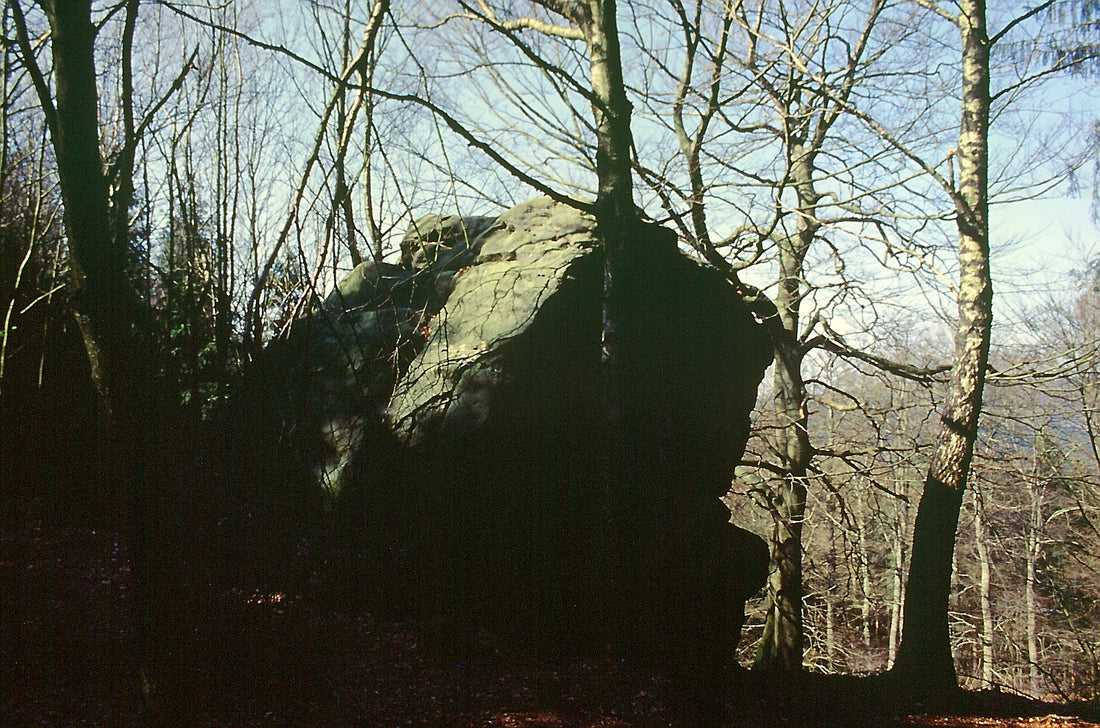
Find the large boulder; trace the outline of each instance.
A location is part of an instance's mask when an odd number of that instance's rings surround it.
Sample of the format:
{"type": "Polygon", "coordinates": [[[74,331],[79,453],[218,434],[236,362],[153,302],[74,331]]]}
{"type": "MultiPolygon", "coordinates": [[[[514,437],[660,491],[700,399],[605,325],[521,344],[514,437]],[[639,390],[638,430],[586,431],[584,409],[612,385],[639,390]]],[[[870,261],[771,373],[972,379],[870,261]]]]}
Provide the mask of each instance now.
{"type": "Polygon", "coordinates": [[[772,346],[722,274],[679,253],[673,234],[653,224],[640,227],[632,288],[633,350],[642,354],[632,386],[630,473],[609,473],[622,459],[609,456],[610,434],[602,350],[604,262],[593,218],[542,197],[493,218],[422,217],[404,238],[402,266],[367,262],[352,272],[318,308],[266,351],[227,415],[228,437],[245,443],[246,467],[222,467],[239,500],[227,527],[258,535],[287,554],[309,552],[301,543],[322,538],[357,569],[341,572],[377,604],[403,604],[477,624],[509,625],[564,649],[612,641],[681,651],[717,643],[731,655],[745,599],[763,584],[762,541],[733,525],[722,501],[748,438],[749,416],[772,346]]]}

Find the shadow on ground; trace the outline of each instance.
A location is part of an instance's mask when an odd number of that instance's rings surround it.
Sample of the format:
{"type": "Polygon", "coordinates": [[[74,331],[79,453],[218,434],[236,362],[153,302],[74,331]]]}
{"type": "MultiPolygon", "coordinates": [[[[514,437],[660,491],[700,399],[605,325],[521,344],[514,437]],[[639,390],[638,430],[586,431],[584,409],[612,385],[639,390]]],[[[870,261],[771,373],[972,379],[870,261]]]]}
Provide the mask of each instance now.
{"type": "MultiPolygon", "coordinates": [[[[180,631],[188,636],[176,657],[186,712],[179,725],[252,727],[433,726],[465,727],[646,728],[683,725],[666,678],[608,657],[583,659],[530,653],[481,632],[459,651],[439,648],[447,627],[334,611],[286,594],[226,590],[217,594],[211,617],[194,619],[180,631]]],[[[0,537],[0,614],[0,662],[6,666],[0,708],[4,726],[137,726],[143,723],[137,688],[131,609],[131,576],[126,549],[117,533],[26,529],[0,537]]],[[[919,726],[1064,728],[1100,726],[1097,706],[1037,703],[1001,693],[963,693],[943,705],[903,704],[881,679],[814,675],[788,678],[741,672],[722,721],[728,726],[919,726]]]]}

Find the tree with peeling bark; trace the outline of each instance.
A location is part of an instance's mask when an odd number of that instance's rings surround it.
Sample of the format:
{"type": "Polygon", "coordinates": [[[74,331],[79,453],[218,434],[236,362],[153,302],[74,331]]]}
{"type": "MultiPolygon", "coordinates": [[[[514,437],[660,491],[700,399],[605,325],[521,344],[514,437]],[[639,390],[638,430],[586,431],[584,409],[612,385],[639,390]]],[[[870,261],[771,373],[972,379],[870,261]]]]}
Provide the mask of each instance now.
{"type": "Polygon", "coordinates": [[[927,0],[919,0],[916,4],[955,26],[960,38],[961,118],[958,145],[946,157],[947,174],[941,173],[941,164],[932,164],[867,113],[834,92],[829,92],[853,117],[858,118],[935,183],[950,202],[957,231],[958,282],[955,291],[956,304],[955,345],[951,373],[940,414],[940,428],[932,452],[916,518],[905,598],[902,636],[892,673],[917,693],[939,694],[958,687],[952,655],[948,611],[956,531],[977,437],[991,343],[993,290],[990,268],[989,215],[990,111],[993,101],[1031,83],[1052,70],[1025,76],[992,95],[990,81],[990,49],[1026,20],[1048,9],[1048,2],[1010,20],[993,36],[987,30],[985,3],[981,0],[961,2],[957,14],[927,0]]]}
{"type": "Polygon", "coordinates": [[[958,186],[940,178],[954,205],[958,232],[959,281],[957,292],[958,311],[954,360],[945,402],[940,415],[941,428],[935,444],[916,518],[904,606],[902,638],[892,673],[916,691],[936,693],[957,688],[948,619],[948,601],[951,589],[952,557],[960,511],[976,443],[991,344],[993,291],[990,264],[988,176],[989,172],[990,75],[990,48],[993,42],[987,30],[985,0],[963,0],[956,15],[928,4],[938,13],[958,26],[962,55],[962,114],[958,150],[958,186]]]}

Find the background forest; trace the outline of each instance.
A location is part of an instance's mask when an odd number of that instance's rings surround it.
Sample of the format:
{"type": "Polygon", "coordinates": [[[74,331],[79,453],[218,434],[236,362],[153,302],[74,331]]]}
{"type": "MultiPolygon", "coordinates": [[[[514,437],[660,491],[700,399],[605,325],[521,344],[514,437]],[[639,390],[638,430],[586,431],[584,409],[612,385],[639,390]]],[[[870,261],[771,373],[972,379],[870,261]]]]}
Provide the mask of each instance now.
{"type": "MultiPolygon", "coordinates": [[[[0,514],[5,531],[42,523],[80,528],[125,528],[178,502],[158,492],[170,478],[146,478],[147,493],[134,503],[124,451],[152,451],[140,473],[182,473],[205,445],[242,369],[362,260],[398,259],[401,234],[422,214],[492,215],[538,194],[588,200],[600,197],[599,96],[581,34],[560,2],[147,1],[79,2],[8,0],[3,7],[0,138],[0,514]],[[63,96],[93,92],[97,173],[82,174],[74,136],[66,139],[63,96]],[[135,366],[140,382],[110,381],[111,362],[88,352],[89,331],[103,323],[135,366]],[[63,186],[99,175],[100,238],[75,233],[93,208],[64,209],[63,186]],[[66,14],[83,8],[94,67],[58,53],[66,14]],[[114,268],[122,278],[101,291],[87,283],[114,268]],[[119,426],[126,410],[143,413],[145,426],[119,426]],[[87,74],[83,86],[68,81],[73,62],[87,74]]],[[[958,147],[965,72],[959,30],[974,4],[917,0],[636,0],[618,6],[618,38],[632,123],[633,199],[645,216],[677,231],[683,247],[742,283],[746,295],[775,305],[776,363],[760,391],[748,453],[727,498],[737,521],[769,539],[774,559],[768,592],[753,602],[740,662],[744,665],[861,674],[889,669],[898,654],[914,520],[948,388],[961,289],[958,234],[964,167],[958,147]]],[[[1095,219],[1100,140],[1096,77],[1100,3],[997,3],[988,13],[988,238],[996,298],[984,407],[954,551],[948,626],[960,683],[1075,701],[1100,698],[1100,250],[1095,219]]],[[[185,514],[167,519],[186,531],[185,514]]]]}

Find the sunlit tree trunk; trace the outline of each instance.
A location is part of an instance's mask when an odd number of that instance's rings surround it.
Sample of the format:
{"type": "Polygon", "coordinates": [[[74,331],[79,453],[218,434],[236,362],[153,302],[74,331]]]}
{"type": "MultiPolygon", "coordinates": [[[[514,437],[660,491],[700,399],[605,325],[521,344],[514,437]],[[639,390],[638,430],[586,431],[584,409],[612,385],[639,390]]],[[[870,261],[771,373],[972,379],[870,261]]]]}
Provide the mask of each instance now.
{"type": "Polygon", "coordinates": [[[983,688],[990,688],[993,682],[994,666],[993,631],[994,627],[991,596],[992,580],[989,547],[987,542],[988,536],[985,524],[983,499],[975,496],[974,524],[975,534],[975,543],[979,564],[979,595],[981,628],[980,633],[981,655],[981,680],[983,688]]]}
{"type": "MultiPolygon", "coordinates": [[[[908,528],[908,503],[899,499],[894,501],[895,516],[893,534],[890,545],[890,578],[891,588],[887,664],[891,668],[896,661],[901,634],[902,616],[904,601],[904,579],[905,547],[908,528]]],[[[896,483],[900,485],[900,479],[896,479],[896,483]]],[[[901,493],[896,485],[895,491],[901,493]]]]}
{"type": "Polygon", "coordinates": [[[903,603],[903,583],[901,561],[903,557],[901,539],[896,537],[892,544],[892,554],[894,562],[891,572],[891,583],[890,622],[888,640],[887,664],[890,668],[896,663],[898,644],[900,640],[901,624],[901,618],[903,603]]]}
{"type": "Polygon", "coordinates": [[[1040,689],[1037,599],[1036,591],[1037,565],[1039,554],[1039,528],[1041,524],[1041,508],[1039,492],[1032,478],[1028,480],[1028,492],[1031,509],[1030,526],[1028,530],[1025,585],[1026,635],[1028,660],[1028,690],[1030,695],[1038,697],[1040,689]]]}
{"type": "Polygon", "coordinates": [[[789,346],[777,347],[774,403],[781,424],[777,431],[777,444],[787,471],[779,482],[772,513],[773,523],[772,539],[774,568],[769,578],[767,614],[764,633],[757,651],[756,666],[765,668],[801,669],[803,648],[802,591],[802,530],[807,497],[806,476],[809,454],[805,409],[805,391],[801,376],[801,352],[797,351],[797,344],[792,341],[789,346]]]}
{"type": "Polygon", "coordinates": [[[958,687],[949,634],[948,613],[954,545],[961,505],[973,455],[988,363],[992,318],[992,287],[990,271],[987,184],[990,93],[989,52],[984,0],[963,0],[957,21],[962,37],[963,61],[962,122],[958,148],[959,184],[955,197],[959,247],[958,317],[953,370],[941,416],[941,428],[937,437],[916,518],[904,612],[902,639],[894,669],[914,690],[934,693],[958,687]]]}
{"type": "MultiPolygon", "coordinates": [[[[815,186],[826,175],[817,163],[862,71],[864,53],[883,6],[879,1],[869,4],[861,34],[844,42],[848,54],[842,71],[826,80],[806,70],[816,62],[807,57],[791,59],[788,78],[771,79],[750,52],[749,66],[760,74],[758,81],[777,110],[786,160],[784,186],[794,198],[783,203],[792,207],[793,231],[777,239],[779,273],[773,303],[778,312],[778,323],[770,325],[775,357],[773,407],[777,422],[774,446],[782,473],[771,514],[773,519],[773,562],[765,629],[754,663],[760,669],[802,670],[804,644],[803,629],[802,526],[806,512],[807,476],[814,453],[809,441],[807,395],[802,368],[809,346],[800,327],[812,328],[802,318],[802,302],[811,289],[807,283],[804,268],[809,253],[822,228],[819,206],[823,196],[815,186]]],[[[766,36],[750,22],[740,2],[733,13],[754,44],[766,36]]],[[[792,27],[784,28],[791,41],[801,33],[792,27]]],[[[828,39],[821,39],[820,52],[828,46],[828,39]]],[[[833,11],[824,8],[819,11],[826,18],[833,11]]],[[[786,15],[780,2],[780,16],[786,15]]]]}
{"type": "MultiPolygon", "coordinates": [[[[812,454],[808,433],[807,395],[802,375],[802,363],[805,351],[799,340],[800,313],[804,287],[804,264],[809,250],[821,227],[816,211],[819,196],[814,187],[816,151],[804,144],[805,131],[797,131],[789,143],[791,174],[798,212],[795,235],[779,240],[780,279],[774,299],[781,325],[773,337],[775,356],[773,403],[778,425],[775,436],[775,446],[784,470],[773,514],[773,543],[775,568],[772,573],[768,591],[769,602],[764,635],[758,648],[756,667],[801,670],[803,657],[802,572],[802,527],[805,517],[807,492],[806,479],[812,454]]],[[[792,118],[789,123],[803,123],[792,118]]]]}
{"type": "Polygon", "coordinates": [[[860,507],[857,516],[859,555],[858,567],[860,576],[861,592],[860,612],[861,616],[861,638],[865,649],[869,649],[871,642],[871,622],[873,585],[871,579],[871,571],[869,562],[871,553],[867,533],[868,526],[865,511],[866,506],[861,497],[860,507]]]}

